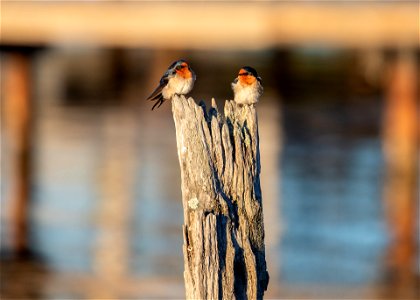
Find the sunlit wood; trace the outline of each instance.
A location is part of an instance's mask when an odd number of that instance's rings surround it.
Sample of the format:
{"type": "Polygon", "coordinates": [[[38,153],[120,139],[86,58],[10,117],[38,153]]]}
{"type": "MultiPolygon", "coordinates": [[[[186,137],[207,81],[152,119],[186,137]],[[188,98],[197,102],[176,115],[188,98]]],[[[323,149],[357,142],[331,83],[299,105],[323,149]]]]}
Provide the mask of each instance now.
{"type": "Polygon", "coordinates": [[[30,184],[31,153],[30,144],[31,131],[30,96],[31,91],[30,62],[29,58],[23,54],[10,54],[4,70],[5,79],[4,90],[4,110],[7,144],[12,155],[9,156],[14,166],[14,171],[11,180],[13,184],[10,202],[11,204],[11,230],[12,234],[11,249],[15,254],[24,254],[28,249],[28,219],[30,184]]]}
{"type": "Polygon", "coordinates": [[[388,76],[383,124],[383,143],[386,162],[386,175],[384,187],[384,197],[391,235],[391,246],[389,252],[389,264],[392,283],[392,289],[388,293],[406,297],[412,297],[411,290],[406,290],[415,286],[414,279],[414,268],[416,261],[416,241],[415,237],[418,233],[416,229],[418,214],[416,202],[416,192],[419,148],[418,150],[418,136],[419,122],[418,115],[419,109],[417,101],[417,73],[414,62],[414,57],[409,53],[400,52],[395,61],[391,63],[388,76]]]}
{"type": "Polygon", "coordinates": [[[353,1],[333,5],[327,2],[310,3],[297,1],[263,3],[189,2],[170,2],[156,3],[136,1],[124,2],[88,2],[76,1],[72,2],[28,1],[2,1],[1,26],[1,43],[6,44],[78,44],[135,47],[165,47],[175,49],[215,48],[220,49],[257,49],[282,45],[298,45],[317,44],[321,45],[366,47],[379,46],[419,46],[418,18],[418,3],[405,1],[392,3],[353,1]]]}
{"type": "Polygon", "coordinates": [[[184,259],[184,276],[187,299],[262,299],[269,280],[265,256],[264,229],[260,176],[261,169],[257,114],[254,106],[240,106],[233,101],[226,101],[223,113],[219,113],[214,98],[209,112],[203,113],[203,108],[197,105],[192,98],[174,96],[172,100],[172,108],[176,131],[177,146],[181,172],[181,185],[184,214],[184,243],[183,247],[184,259]]]}

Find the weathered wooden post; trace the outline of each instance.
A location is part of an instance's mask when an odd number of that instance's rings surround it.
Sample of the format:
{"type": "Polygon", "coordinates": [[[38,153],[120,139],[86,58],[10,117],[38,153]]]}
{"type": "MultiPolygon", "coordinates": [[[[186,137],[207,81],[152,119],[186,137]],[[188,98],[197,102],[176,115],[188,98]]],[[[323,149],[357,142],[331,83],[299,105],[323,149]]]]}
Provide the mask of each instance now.
{"type": "Polygon", "coordinates": [[[11,250],[14,255],[19,256],[24,256],[29,254],[28,236],[29,230],[29,224],[28,220],[30,203],[30,194],[31,160],[32,156],[31,149],[31,130],[33,118],[31,108],[31,93],[32,89],[31,84],[31,68],[30,49],[11,48],[9,53],[5,68],[5,82],[4,86],[5,92],[4,98],[5,120],[5,124],[9,139],[10,154],[8,159],[12,161],[15,171],[12,175],[12,180],[13,184],[11,198],[11,229],[12,233],[11,250]]]}
{"type": "Polygon", "coordinates": [[[418,184],[418,151],[419,132],[418,111],[419,107],[418,100],[418,75],[416,58],[414,53],[407,50],[398,50],[394,58],[389,61],[389,67],[386,79],[385,90],[386,94],[382,127],[383,145],[386,171],[384,189],[384,199],[392,241],[389,248],[389,257],[387,261],[392,282],[389,286],[388,297],[391,295],[406,299],[418,296],[418,284],[415,273],[416,258],[418,249],[417,243],[418,229],[418,206],[417,202],[418,184]]]}
{"type": "Polygon", "coordinates": [[[251,106],[239,106],[233,101],[226,101],[224,116],[218,112],[214,99],[208,113],[204,104],[197,105],[192,98],[187,99],[183,96],[172,98],[172,108],[176,131],[178,153],[181,169],[184,222],[183,228],[184,240],[183,250],[184,256],[184,275],[187,299],[262,299],[268,284],[269,277],[266,269],[262,201],[260,185],[260,167],[258,125],[256,110],[251,106]]]}

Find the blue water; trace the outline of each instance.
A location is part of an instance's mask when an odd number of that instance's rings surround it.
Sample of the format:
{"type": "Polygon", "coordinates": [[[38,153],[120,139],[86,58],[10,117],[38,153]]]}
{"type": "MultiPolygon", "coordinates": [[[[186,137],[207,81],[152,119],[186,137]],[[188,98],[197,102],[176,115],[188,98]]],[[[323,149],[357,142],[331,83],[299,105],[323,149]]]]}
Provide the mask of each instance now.
{"type": "MultiPolygon", "coordinates": [[[[121,267],[126,276],[136,278],[177,278],[182,285],[183,268],[181,227],[183,220],[179,173],[173,124],[169,107],[154,115],[142,110],[136,112],[126,109],[115,111],[111,108],[89,113],[82,108],[69,111],[65,107],[43,112],[39,124],[33,201],[31,219],[31,246],[44,260],[52,271],[62,273],[96,274],[111,266],[121,267]]],[[[383,160],[379,135],[354,134],[321,124],[320,129],[310,123],[317,119],[342,120],[333,114],[312,112],[301,115],[309,124],[290,122],[285,111],[286,121],[276,120],[270,126],[284,127],[285,134],[284,143],[277,155],[279,164],[269,176],[274,176],[281,191],[277,199],[263,199],[278,203],[279,210],[275,222],[266,218],[267,224],[282,224],[277,236],[266,236],[266,239],[278,240],[278,244],[269,249],[276,260],[268,262],[269,271],[280,275],[269,283],[274,286],[282,284],[316,284],[320,286],[367,285],[379,281],[388,239],[382,202],[383,160]]],[[[283,140],[279,137],[272,140],[262,140],[261,143],[279,143],[283,140]]]]}
{"type": "Polygon", "coordinates": [[[381,272],[380,268],[387,240],[383,209],[381,199],[382,165],[381,146],[379,140],[374,138],[359,138],[351,141],[336,137],[318,144],[304,143],[291,143],[285,145],[282,167],[283,172],[282,183],[282,215],[284,219],[285,227],[280,248],[281,262],[280,272],[283,280],[292,283],[343,284],[359,284],[379,281],[381,272]]]}

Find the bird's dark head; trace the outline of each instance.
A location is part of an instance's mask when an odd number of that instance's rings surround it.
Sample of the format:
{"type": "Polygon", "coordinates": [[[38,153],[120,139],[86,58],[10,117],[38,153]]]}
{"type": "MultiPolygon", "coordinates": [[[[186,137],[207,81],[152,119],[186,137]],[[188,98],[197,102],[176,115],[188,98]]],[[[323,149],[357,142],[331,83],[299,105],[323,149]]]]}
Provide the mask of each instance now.
{"type": "Polygon", "coordinates": [[[182,59],[180,60],[178,60],[171,64],[172,65],[168,68],[173,71],[174,74],[177,74],[186,79],[190,78],[193,76],[192,71],[187,61],[186,61],[182,59]]]}
{"type": "Polygon", "coordinates": [[[239,71],[238,75],[238,79],[242,84],[246,84],[249,85],[255,83],[255,81],[262,82],[262,80],[260,76],[259,78],[257,71],[253,68],[249,66],[243,66],[239,71]]]}

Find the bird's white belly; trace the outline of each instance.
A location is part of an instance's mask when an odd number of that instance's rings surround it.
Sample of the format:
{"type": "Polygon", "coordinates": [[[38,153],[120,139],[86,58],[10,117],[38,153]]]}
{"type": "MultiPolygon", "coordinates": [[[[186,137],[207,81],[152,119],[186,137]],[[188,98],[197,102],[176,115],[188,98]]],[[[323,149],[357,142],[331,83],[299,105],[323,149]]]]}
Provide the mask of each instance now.
{"type": "Polygon", "coordinates": [[[180,95],[184,95],[188,93],[192,90],[193,86],[193,82],[194,83],[192,78],[186,79],[181,78],[177,77],[173,77],[175,78],[171,78],[165,88],[162,89],[162,95],[163,95],[165,99],[170,99],[176,94],[180,95]]]}
{"type": "Polygon", "coordinates": [[[256,89],[256,85],[252,86],[250,86],[242,87],[237,84],[234,89],[235,94],[234,99],[236,103],[241,104],[248,104],[246,105],[257,103],[260,95],[257,88],[256,89]]]}

